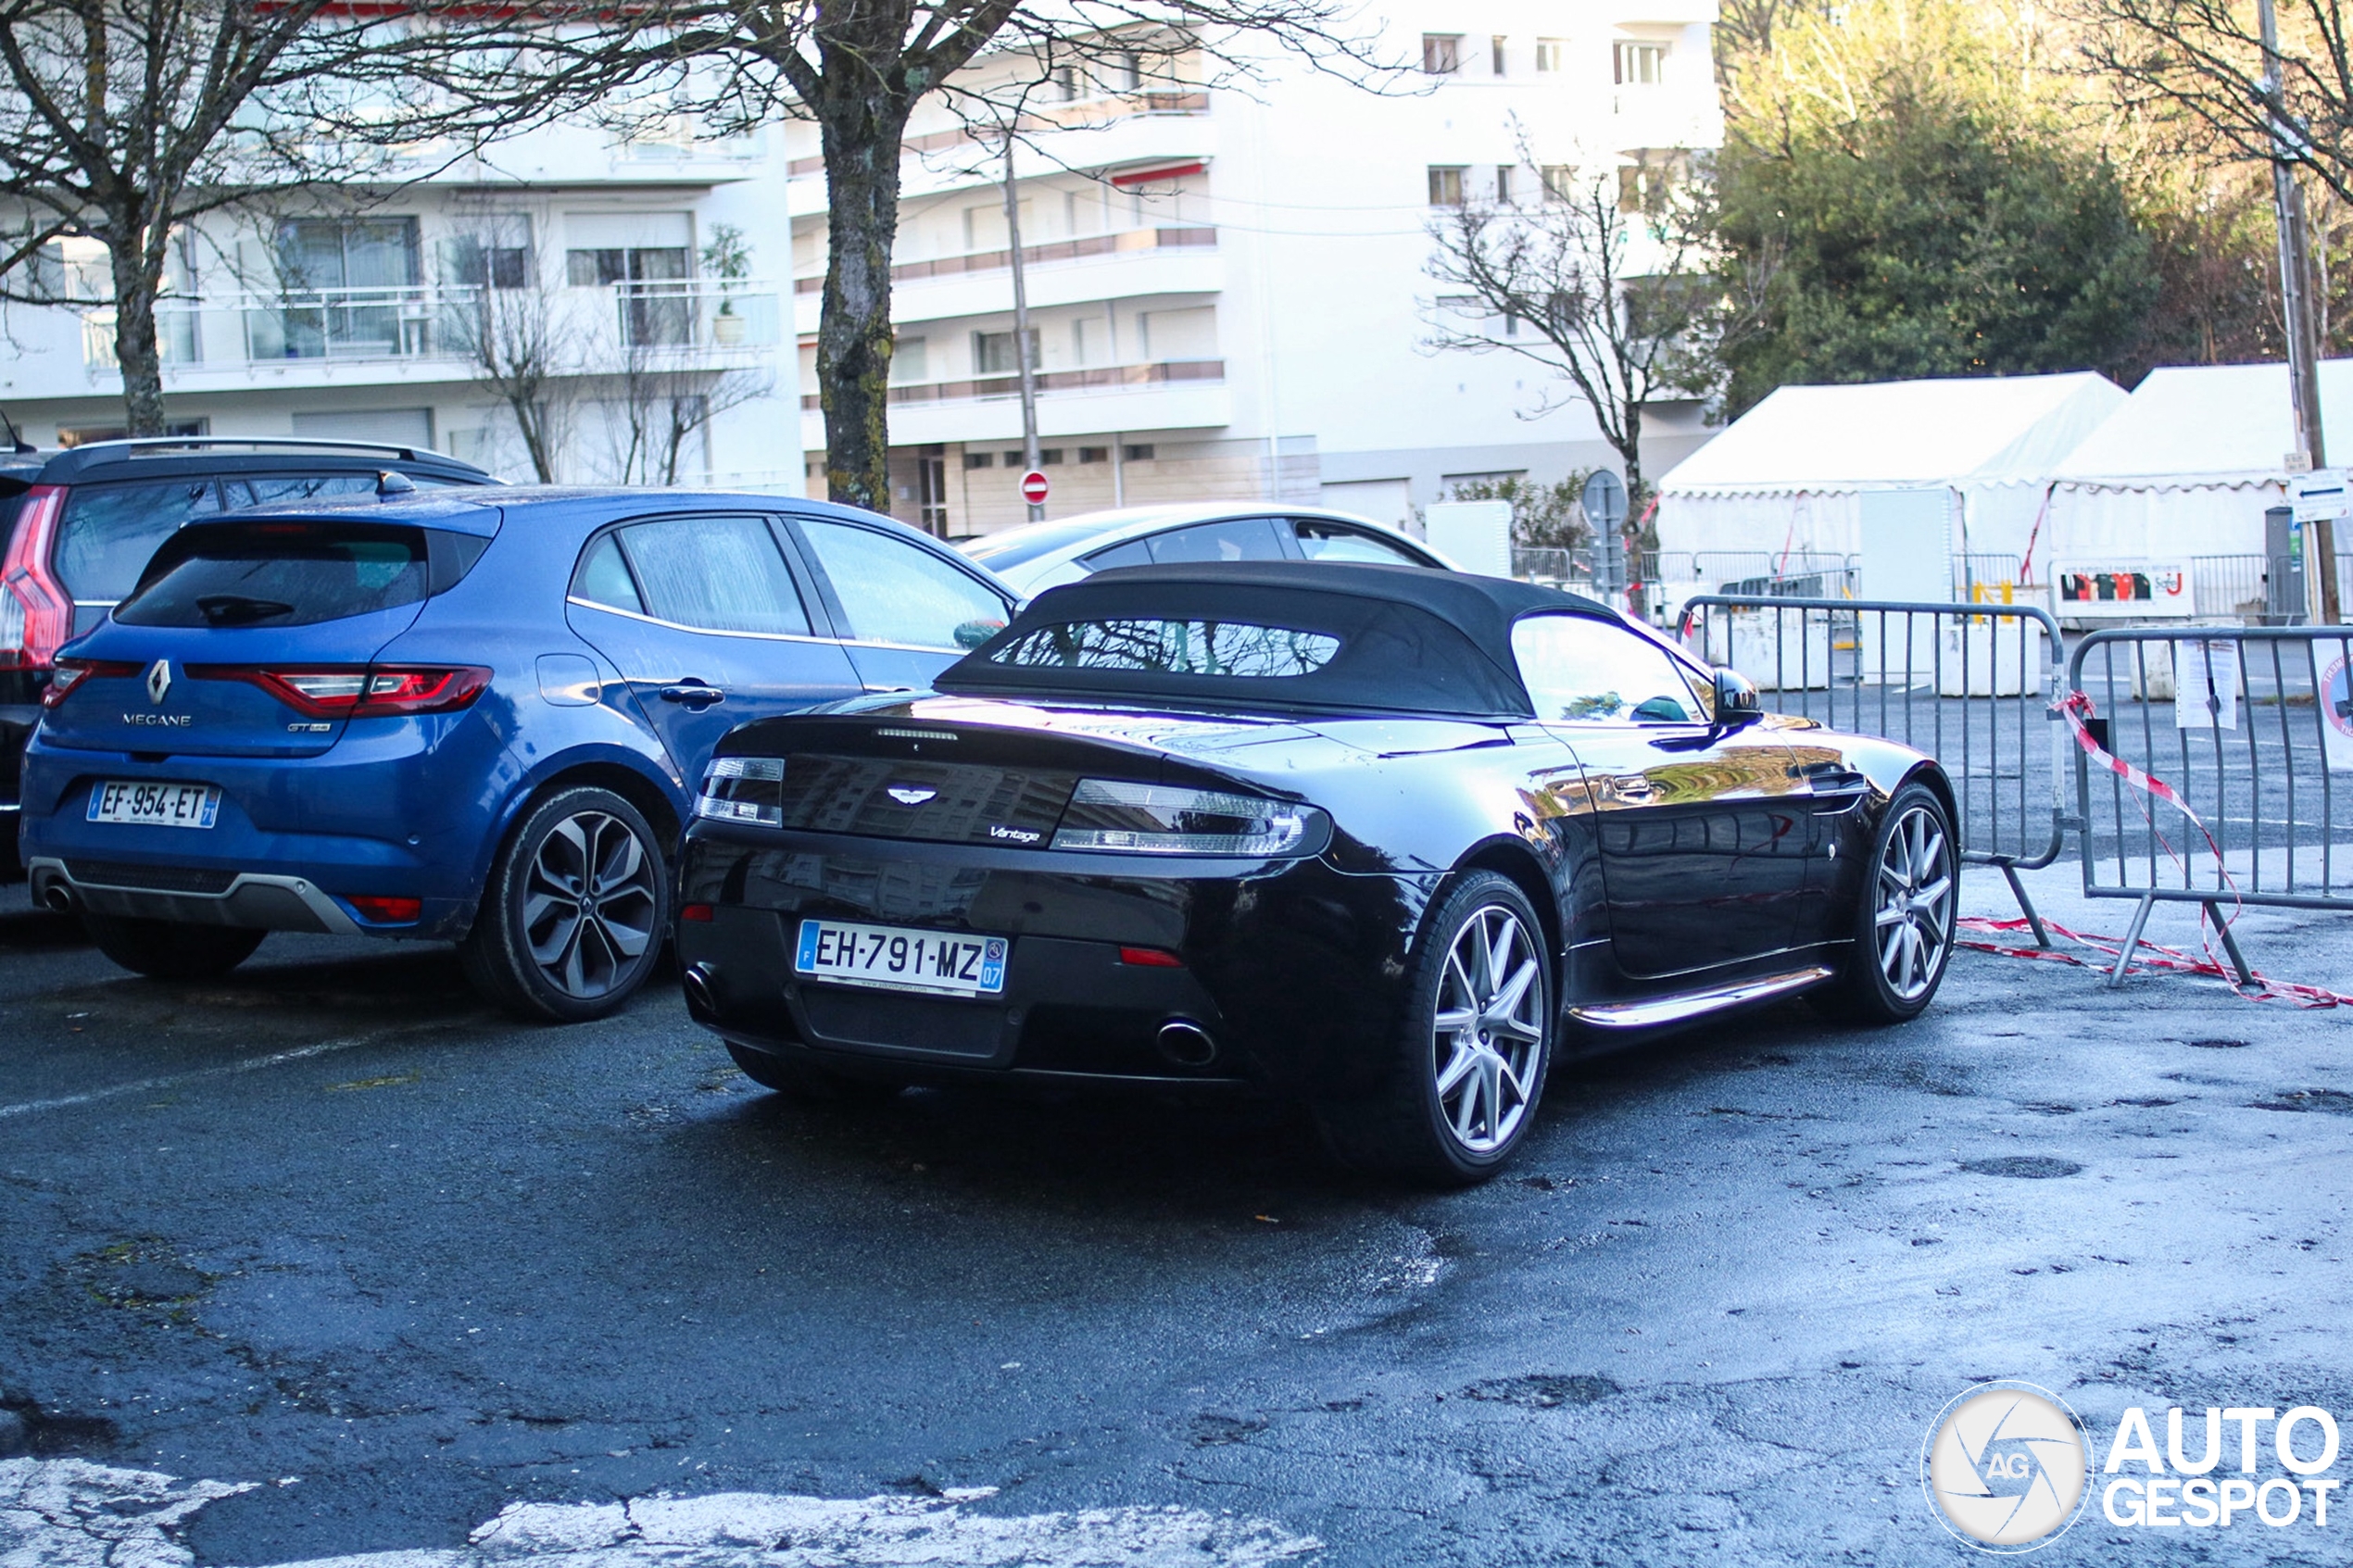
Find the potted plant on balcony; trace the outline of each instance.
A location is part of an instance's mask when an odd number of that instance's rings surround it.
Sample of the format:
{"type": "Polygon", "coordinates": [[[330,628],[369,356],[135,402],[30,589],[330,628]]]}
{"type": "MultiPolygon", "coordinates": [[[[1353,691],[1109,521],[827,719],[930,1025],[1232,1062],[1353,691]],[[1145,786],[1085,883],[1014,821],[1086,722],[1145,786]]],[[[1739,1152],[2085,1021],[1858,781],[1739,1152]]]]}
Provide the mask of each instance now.
{"type": "Polygon", "coordinates": [[[699,253],[705,274],[719,282],[721,300],[712,322],[713,337],[718,345],[731,346],[742,344],[746,334],[746,320],[735,312],[733,295],[750,275],[750,252],[742,229],[722,222],[711,227],[709,239],[699,253]]]}

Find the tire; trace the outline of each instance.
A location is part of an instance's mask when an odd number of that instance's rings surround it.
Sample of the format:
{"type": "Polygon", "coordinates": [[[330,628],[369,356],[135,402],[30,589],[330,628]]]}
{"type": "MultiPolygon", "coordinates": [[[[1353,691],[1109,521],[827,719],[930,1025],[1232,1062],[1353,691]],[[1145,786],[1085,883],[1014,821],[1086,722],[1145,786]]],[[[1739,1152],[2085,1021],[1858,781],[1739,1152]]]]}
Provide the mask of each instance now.
{"type": "Polygon", "coordinates": [[[530,809],[510,834],[493,867],[472,928],[459,951],[468,979],[492,1002],[524,1019],[573,1022],[604,1017],[623,1006],[654,970],[670,927],[670,871],[652,828],[636,808],[614,792],[589,785],[560,789],[530,809]]]}
{"type": "Polygon", "coordinates": [[[1918,1016],[1931,1001],[1949,965],[1957,925],[1959,859],[1950,817],[1941,798],[1928,786],[1914,782],[1898,789],[1883,814],[1850,924],[1851,947],[1837,977],[1813,997],[1818,1010],[1839,1021],[1877,1025],[1901,1023],[1918,1016]]]}
{"type": "Polygon", "coordinates": [[[905,1085],[884,1079],[866,1079],[837,1073],[812,1061],[761,1051],[727,1040],[726,1048],[737,1067],[755,1083],[767,1089],[797,1099],[822,1104],[878,1104],[898,1097],[905,1085]]]}
{"type": "Polygon", "coordinates": [[[85,930],[100,951],[118,965],[150,978],[171,981],[194,981],[216,978],[235,969],[257,949],[268,933],[261,930],[106,915],[85,909],[80,914],[85,930]]]}
{"type": "Polygon", "coordinates": [[[1542,925],[1518,885],[1500,874],[1478,871],[1464,878],[1428,917],[1403,1014],[1387,1046],[1380,1085],[1366,1098],[1322,1103],[1315,1110],[1327,1147],[1354,1169],[1440,1186],[1460,1186],[1485,1180],[1503,1167],[1532,1124],[1558,1029],[1542,925]]]}

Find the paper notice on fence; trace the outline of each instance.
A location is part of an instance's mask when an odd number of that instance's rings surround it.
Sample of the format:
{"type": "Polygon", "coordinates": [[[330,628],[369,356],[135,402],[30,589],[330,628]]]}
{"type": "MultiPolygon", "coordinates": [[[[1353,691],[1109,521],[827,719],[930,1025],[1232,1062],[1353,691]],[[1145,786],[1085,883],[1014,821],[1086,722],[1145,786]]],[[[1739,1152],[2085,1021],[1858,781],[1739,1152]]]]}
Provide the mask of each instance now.
{"type": "Polygon", "coordinates": [[[2319,701],[2327,766],[2331,771],[2353,771],[2353,667],[2346,657],[2338,657],[2327,666],[2322,678],[2319,701]]]}
{"type": "Polygon", "coordinates": [[[2228,640],[2186,640],[2175,644],[2175,721],[2178,730],[2210,729],[2235,730],[2240,677],[2238,644],[2228,640]]]}

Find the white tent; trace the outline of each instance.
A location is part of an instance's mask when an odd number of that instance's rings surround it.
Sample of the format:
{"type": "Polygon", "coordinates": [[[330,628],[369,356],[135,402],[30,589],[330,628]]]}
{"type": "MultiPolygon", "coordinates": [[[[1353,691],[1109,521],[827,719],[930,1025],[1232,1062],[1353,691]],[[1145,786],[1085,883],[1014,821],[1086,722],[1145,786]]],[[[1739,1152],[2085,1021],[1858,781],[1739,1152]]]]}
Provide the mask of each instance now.
{"type": "Polygon", "coordinates": [[[2122,390],[2097,373],[1945,379],[1869,384],[1780,387],[1661,481],[1658,529],[1662,551],[1675,558],[1719,552],[1845,556],[1860,549],[1860,496],[1869,491],[1946,488],[1954,495],[1952,548],[1957,553],[2022,553],[2032,532],[2052,474],[2068,454],[2128,401],[2122,390]]]}
{"type": "MultiPolygon", "coordinates": [[[[2259,555],[2264,551],[2264,510],[2284,502],[2287,455],[2295,441],[2287,368],[2275,364],[2167,368],[2152,370],[2116,415],[2081,444],[2054,471],[2047,547],[2054,558],[2179,561],[2200,556],[2259,555]]],[[[2353,360],[2329,360],[2319,366],[2325,443],[2340,465],[2353,454],[2339,443],[2353,442],[2353,360]]]]}

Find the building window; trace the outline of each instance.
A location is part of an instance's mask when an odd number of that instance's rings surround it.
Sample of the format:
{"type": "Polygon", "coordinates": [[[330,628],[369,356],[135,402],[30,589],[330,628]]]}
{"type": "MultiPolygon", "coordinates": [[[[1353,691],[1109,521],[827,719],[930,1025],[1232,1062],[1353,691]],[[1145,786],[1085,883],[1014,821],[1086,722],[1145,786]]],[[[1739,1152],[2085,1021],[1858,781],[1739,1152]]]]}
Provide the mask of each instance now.
{"type": "Polygon", "coordinates": [[[1464,205],[1464,168],[1432,166],[1428,169],[1428,200],[1430,207],[1460,207],[1464,205]]]}
{"type": "Polygon", "coordinates": [[[1101,463],[1108,460],[1109,449],[1105,446],[1082,446],[1077,449],[1078,455],[1077,460],[1081,464],[1101,463]]]}
{"type": "Polygon", "coordinates": [[[919,448],[916,460],[917,479],[917,522],[925,532],[945,538],[950,525],[943,444],[930,444],[919,448]]]}
{"type": "Polygon", "coordinates": [[[1617,169],[1618,208],[1623,213],[1637,213],[1655,205],[1678,184],[1683,173],[1683,157],[1674,152],[1645,151],[1632,155],[1638,161],[1617,169]]]}
{"type": "Polygon", "coordinates": [[[1496,166],[1494,180],[1494,194],[1497,203],[1510,203],[1514,197],[1514,165],[1504,164],[1496,166]]]}
{"type": "Polygon", "coordinates": [[[1554,203],[1564,203],[1572,199],[1576,182],[1574,167],[1566,165],[1547,165],[1539,170],[1541,188],[1546,200],[1554,203]]]}
{"type": "Polygon", "coordinates": [[[1154,460],[1156,448],[1152,443],[1139,444],[1125,444],[1122,448],[1123,460],[1131,462],[1154,460]]]}
{"type": "Polygon", "coordinates": [[[1450,75],[1458,72],[1461,63],[1461,35],[1424,34],[1422,38],[1423,71],[1430,75],[1450,75]]]}
{"type": "Polygon", "coordinates": [[[1566,41],[1558,38],[1541,38],[1536,42],[1535,57],[1535,69],[1540,72],[1559,72],[1565,69],[1566,41]]]}
{"type": "MultiPolygon", "coordinates": [[[[974,332],[973,347],[975,373],[979,375],[1017,375],[1021,368],[1015,360],[1013,332],[974,332]]],[[[1038,329],[1032,327],[1027,335],[1027,357],[1030,370],[1036,370],[1040,361],[1038,329]]]]}
{"type": "Polygon", "coordinates": [[[1043,447],[1039,453],[1039,466],[1060,466],[1063,460],[1063,448],[1043,447]]]}
{"type": "Polygon", "coordinates": [[[993,467],[994,454],[985,451],[967,451],[963,457],[963,468],[967,470],[986,470],[993,467]]]}
{"type": "Polygon", "coordinates": [[[1499,77],[1506,76],[1506,36],[1494,34],[1491,39],[1491,67],[1492,75],[1499,77]]]}
{"type": "Polygon", "coordinates": [[[495,219],[489,226],[456,235],[445,245],[445,256],[450,281],[461,287],[512,291],[533,286],[528,217],[495,219]]]}
{"type": "Polygon", "coordinates": [[[1619,85],[1653,86],[1663,82],[1668,45],[1663,43],[1621,41],[1615,44],[1615,81],[1619,85]]]}
{"type": "Polygon", "coordinates": [[[1052,81],[1056,94],[1063,101],[1075,101],[1078,96],[1077,75],[1075,68],[1064,66],[1052,70],[1052,81]]]}
{"type": "Polygon", "coordinates": [[[889,380],[893,383],[921,382],[927,379],[929,374],[927,346],[927,341],[924,336],[900,337],[894,344],[889,380]]]}

